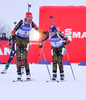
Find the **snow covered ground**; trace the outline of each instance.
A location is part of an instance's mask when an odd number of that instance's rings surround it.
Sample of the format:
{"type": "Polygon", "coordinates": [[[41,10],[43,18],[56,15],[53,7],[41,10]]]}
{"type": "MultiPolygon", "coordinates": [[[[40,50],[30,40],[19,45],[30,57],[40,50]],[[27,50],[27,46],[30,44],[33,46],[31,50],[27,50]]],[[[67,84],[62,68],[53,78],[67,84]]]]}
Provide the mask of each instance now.
{"type": "MultiPolygon", "coordinates": [[[[72,67],[75,75],[76,81],[73,78],[73,77],[70,66],[66,65],[64,65],[65,77],[65,81],[63,82],[58,82],[60,83],[54,82],[48,82],[48,83],[45,81],[50,79],[49,76],[46,65],[36,64],[30,64],[31,76],[34,81],[26,82],[15,82],[14,84],[13,79],[17,80],[16,79],[17,76],[16,71],[16,66],[15,64],[11,64],[7,73],[8,74],[0,74],[0,100],[86,100],[86,66],[78,66],[78,64],[73,64],[72,62],[72,67]]],[[[0,71],[2,71],[3,70],[5,66],[4,64],[0,64],[0,71]]],[[[52,69],[51,65],[48,65],[51,74],[52,76],[52,69]]],[[[59,80],[59,68],[58,71],[58,75],[57,79],[59,80]]],[[[25,74],[23,74],[22,78],[25,79],[25,74]]]]}

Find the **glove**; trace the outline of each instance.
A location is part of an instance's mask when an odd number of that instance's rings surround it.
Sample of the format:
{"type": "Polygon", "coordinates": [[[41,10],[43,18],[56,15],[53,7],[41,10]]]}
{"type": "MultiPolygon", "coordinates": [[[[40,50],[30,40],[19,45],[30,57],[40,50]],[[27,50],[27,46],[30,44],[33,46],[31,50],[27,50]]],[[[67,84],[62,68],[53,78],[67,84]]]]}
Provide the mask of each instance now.
{"type": "Polygon", "coordinates": [[[69,44],[65,41],[63,41],[63,44],[65,45],[69,44]]]}
{"type": "Polygon", "coordinates": [[[16,41],[16,36],[14,35],[13,34],[12,39],[15,43],[16,41]]]}
{"type": "Polygon", "coordinates": [[[43,46],[41,42],[39,45],[39,48],[43,48],[41,47],[43,46]]]}
{"type": "Polygon", "coordinates": [[[63,43],[64,45],[68,45],[66,44],[70,43],[70,41],[66,42],[65,40],[63,43]]]}
{"type": "Polygon", "coordinates": [[[50,32],[46,31],[43,31],[43,34],[48,34],[50,32]]]}

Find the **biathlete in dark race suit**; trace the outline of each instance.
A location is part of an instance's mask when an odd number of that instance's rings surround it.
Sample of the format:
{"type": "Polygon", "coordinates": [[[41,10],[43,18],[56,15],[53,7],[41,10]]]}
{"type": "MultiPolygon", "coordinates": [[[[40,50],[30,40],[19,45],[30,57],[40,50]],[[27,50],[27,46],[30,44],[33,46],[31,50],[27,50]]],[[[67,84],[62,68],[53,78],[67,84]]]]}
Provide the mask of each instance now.
{"type": "Polygon", "coordinates": [[[43,34],[43,30],[42,32],[32,20],[33,18],[32,13],[28,12],[27,12],[25,16],[24,20],[20,20],[20,21],[15,27],[12,32],[12,37],[14,42],[16,39],[15,46],[15,50],[17,58],[17,73],[18,75],[17,80],[21,80],[22,75],[21,72],[21,54],[22,52],[22,56],[26,72],[26,78],[27,80],[31,78],[30,70],[29,65],[27,61],[27,56],[29,49],[29,40],[30,42],[29,38],[31,33],[30,32],[32,28],[33,28],[40,33],[43,34]],[[16,31],[17,33],[15,36],[16,31]]]}
{"type": "MultiPolygon", "coordinates": [[[[9,58],[6,64],[5,68],[1,73],[1,74],[5,74],[7,72],[11,62],[13,60],[15,53],[15,42],[12,41],[12,47],[11,49],[11,44],[12,36],[10,36],[9,39],[9,49],[11,50],[9,58]]],[[[24,72],[24,64],[22,60],[22,57],[21,59],[22,71],[23,74],[24,72]]]]}
{"type": "MultiPolygon", "coordinates": [[[[52,80],[56,80],[57,76],[57,63],[59,65],[60,75],[60,80],[64,80],[64,70],[62,62],[63,57],[65,53],[66,48],[65,45],[67,45],[70,41],[70,39],[64,35],[64,34],[57,30],[55,26],[53,25],[52,24],[49,28],[49,32],[47,32],[47,35],[42,38],[42,42],[43,42],[47,39],[49,39],[49,40],[51,44],[51,52],[53,60],[53,63],[52,68],[53,66],[52,71],[53,75],[52,76],[52,80]],[[63,41],[64,40],[66,41],[63,41]]],[[[40,43],[39,47],[41,48],[42,47],[42,43],[40,43]]]]}

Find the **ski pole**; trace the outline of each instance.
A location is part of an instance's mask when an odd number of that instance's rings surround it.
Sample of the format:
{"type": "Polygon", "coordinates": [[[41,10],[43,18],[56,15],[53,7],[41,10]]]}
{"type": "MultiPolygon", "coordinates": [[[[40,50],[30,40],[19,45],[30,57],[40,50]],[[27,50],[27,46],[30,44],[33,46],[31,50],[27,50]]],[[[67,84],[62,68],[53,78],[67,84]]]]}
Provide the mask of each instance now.
{"type": "Polygon", "coordinates": [[[40,57],[42,51],[42,47],[39,54],[40,57]]]}
{"type": "Polygon", "coordinates": [[[15,20],[14,24],[16,27],[17,22],[15,20]]]}
{"type": "Polygon", "coordinates": [[[70,62],[69,53],[68,55],[67,47],[66,49],[67,55],[70,65],[70,66],[72,73],[74,79],[76,82],[75,76],[73,71],[72,66],[70,62]]]}
{"type": "Polygon", "coordinates": [[[27,3],[28,5],[28,14],[29,12],[31,6],[32,5],[27,3]]]}
{"type": "MultiPolygon", "coordinates": [[[[55,24],[53,18],[53,16],[50,16],[51,19],[54,26],[56,27],[55,24]]],[[[58,32],[59,32],[59,35],[60,33],[57,28],[56,29],[57,31],[58,32]]],[[[62,33],[62,32],[61,31],[61,33],[62,33]]]]}
{"type": "Polygon", "coordinates": [[[50,17],[52,21],[54,26],[55,26],[54,19],[53,21],[53,16],[50,16],[50,17]]]}
{"type": "Polygon", "coordinates": [[[3,45],[0,45],[0,47],[2,47],[12,42],[9,42],[3,45]]]}
{"type": "MultiPolygon", "coordinates": [[[[47,70],[51,81],[51,75],[50,75],[50,72],[48,67],[47,61],[46,61],[45,55],[43,50],[43,46],[41,50],[42,50],[43,53],[43,56],[46,64],[47,70]]],[[[44,45],[43,45],[44,46],[44,45]]]]}

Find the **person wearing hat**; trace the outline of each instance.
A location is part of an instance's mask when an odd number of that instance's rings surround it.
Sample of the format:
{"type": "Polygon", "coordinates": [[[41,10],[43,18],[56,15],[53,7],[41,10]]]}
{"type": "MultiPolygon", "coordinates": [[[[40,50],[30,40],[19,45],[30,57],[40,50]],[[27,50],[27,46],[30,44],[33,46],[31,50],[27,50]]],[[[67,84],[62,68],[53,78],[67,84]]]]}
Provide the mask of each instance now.
{"type": "Polygon", "coordinates": [[[53,66],[52,70],[53,68],[52,73],[53,73],[52,76],[52,80],[56,80],[57,76],[57,63],[59,65],[60,75],[60,80],[64,80],[64,70],[62,62],[63,57],[65,53],[66,48],[65,45],[67,45],[71,40],[58,30],[57,29],[54,25],[52,25],[49,27],[49,31],[48,31],[46,36],[43,37],[41,42],[39,46],[41,49],[42,45],[42,41],[43,43],[46,39],[50,39],[49,40],[51,44],[51,52],[53,60],[53,63],[52,68],[53,66]]]}
{"type": "Polygon", "coordinates": [[[2,38],[1,36],[0,40],[8,40],[7,36],[6,38],[6,33],[2,33],[2,38]]]}
{"type": "Polygon", "coordinates": [[[36,24],[32,21],[33,17],[31,12],[27,12],[25,16],[24,20],[20,20],[20,22],[16,25],[11,34],[12,34],[13,41],[15,41],[15,50],[17,58],[17,76],[18,74],[17,80],[20,81],[22,77],[21,70],[21,55],[23,59],[23,61],[25,66],[26,74],[26,80],[30,80],[31,78],[30,70],[29,65],[27,61],[27,56],[29,49],[29,40],[30,42],[29,38],[31,33],[30,32],[32,28],[33,28],[40,33],[43,34],[43,31],[38,28],[36,24]],[[17,35],[16,33],[17,30],[17,35]],[[22,55],[21,54],[22,52],[22,55]]]}

